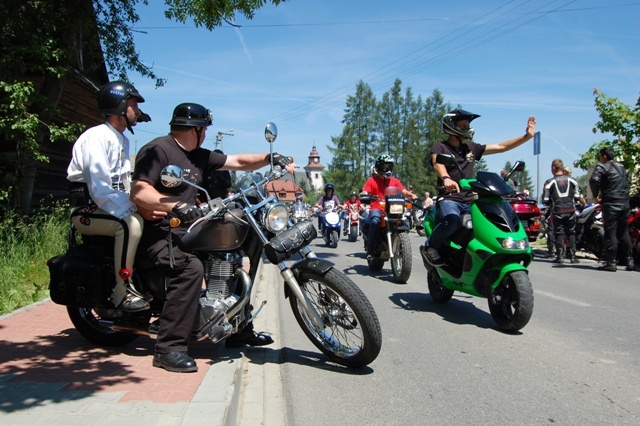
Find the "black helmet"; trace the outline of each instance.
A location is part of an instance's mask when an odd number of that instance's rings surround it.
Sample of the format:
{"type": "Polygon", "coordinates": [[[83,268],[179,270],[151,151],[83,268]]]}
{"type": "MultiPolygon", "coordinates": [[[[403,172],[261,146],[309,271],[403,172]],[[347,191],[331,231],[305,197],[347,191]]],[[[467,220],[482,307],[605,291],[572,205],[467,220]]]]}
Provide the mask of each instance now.
{"type": "Polygon", "coordinates": [[[470,122],[481,116],[464,110],[456,109],[444,115],[443,120],[443,131],[447,134],[457,136],[461,138],[470,140],[473,139],[474,132],[473,128],[463,129],[455,125],[456,123],[462,120],[467,120],[470,122]]]}
{"type": "Polygon", "coordinates": [[[393,160],[390,155],[385,154],[381,154],[383,155],[378,156],[374,165],[374,169],[377,174],[382,176],[386,178],[390,178],[392,174],[393,170],[393,164],[394,166],[393,160]]]}
{"type": "Polygon", "coordinates": [[[327,183],[324,187],[325,194],[328,189],[330,189],[335,192],[335,188],[333,183],[327,183]]]}
{"type": "Polygon", "coordinates": [[[127,104],[127,100],[132,97],[137,98],[139,104],[145,102],[144,98],[139,93],[137,89],[131,84],[121,81],[115,81],[105,84],[100,90],[98,97],[98,106],[99,110],[103,115],[107,116],[111,115],[116,116],[126,116],[127,104]]]}
{"type": "Polygon", "coordinates": [[[201,105],[193,103],[183,103],[175,107],[171,121],[169,124],[171,125],[197,127],[206,127],[212,124],[212,118],[211,111],[201,105]]]}

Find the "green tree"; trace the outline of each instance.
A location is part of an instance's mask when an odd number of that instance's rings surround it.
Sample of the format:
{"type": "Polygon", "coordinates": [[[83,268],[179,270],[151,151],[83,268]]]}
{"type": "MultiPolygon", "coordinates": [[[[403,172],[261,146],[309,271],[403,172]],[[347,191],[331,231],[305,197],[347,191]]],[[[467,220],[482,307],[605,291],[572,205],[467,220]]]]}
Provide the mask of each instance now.
{"type": "MultiPolygon", "coordinates": [[[[72,140],[78,128],[56,125],[53,121],[66,80],[79,71],[87,71],[77,59],[78,52],[91,49],[96,57],[103,57],[111,77],[127,80],[128,70],[156,80],[159,87],[164,81],[142,62],[133,42],[132,28],[139,19],[136,8],[150,4],[146,0],[68,0],[55,2],[32,0],[5,0],[0,11],[0,44],[2,51],[0,58],[0,132],[6,141],[14,141],[16,153],[11,204],[23,213],[27,213],[35,179],[35,166],[37,161],[47,161],[38,151],[44,139],[72,140]],[[35,86],[33,76],[42,77],[42,83],[35,86]]],[[[254,11],[268,3],[277,5],[283,0],[218,0],[214,2],[175,0],[165,0],[165,15],[168,19],[183,23],[192,20],[196,26],[212,30],[227,21],[233,20],[237,13],[251,19],[254,11]]],[[[6,183],[0,191],[0,199],[7,198],[10,190],[6,183]]]]}
{"type": "Polygon", "coordinates": [[[336,186],[336,194],[342,202],[347,197],[351,191],[358,191],[363,185],[370,167],[373,163],[377,138],[375,133],[376,107],[376,99],[370,87],[365,82],[361,81],[356,84],[356,91],[355,95],[347,97],[345,113],[342,122],[344,126],[342,132],[339,136],[331,138],[332,146],[328,147],[333,156],[332,162],[328,165],[324,175],[325,182],[333,181],[336,186]]]}
{"type": "Polygon", "coordinates": [[[610,145],[614,150],[618,161],[623,163],[631,177],[631,195],[637,195],[640,191],[640,176],[637,165],[640,155],[640,117],[640,97],[634,108],[613,97],[609,97],[594,88],[595,106],[600,118],[593,129],[594,134],[601,133],[611,135],[612,139],[604,139],[591,145],[588,151],[580,156],[578,160],[574,162],[574,166],[587,170],[597,163],[599,150],[610,145]]]}

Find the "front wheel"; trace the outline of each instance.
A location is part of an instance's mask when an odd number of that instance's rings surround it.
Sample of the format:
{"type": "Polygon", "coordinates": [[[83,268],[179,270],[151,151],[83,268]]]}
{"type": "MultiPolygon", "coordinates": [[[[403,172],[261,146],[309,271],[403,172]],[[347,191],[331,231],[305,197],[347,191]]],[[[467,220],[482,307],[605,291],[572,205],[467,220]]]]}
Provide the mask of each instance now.
{"type": "Polygon", "coordinates": [[[336,230],[332,230],[329,237],[330,239],[330,247],[332,248],[336,248],[338,244],[339,236],[339,232],[336,230]]]}
{"type": "Polygon", "coordinates": [[[95,310],[87,308],[67,307],[68,314],[76,330],[86,339],[95,344],[102,346],[112,346],[114,347],[123,346],[133,341],[139,336],[132,334],[116,331],[107,326],[100,323],[100,317],[95,310]]]}
{"type": "Polygon", "coordinates": [[[534,304],[533,292],[530,280],[528,274],[523,271],[514,271],[505,275],[502,281],[489,297],[489,310],[498,327],[506,331],[513,332],[522,329],[529,321],[532,315],[534,304]]]}
{"type": "Polygon", "coordinates": [[[402,233],[397,235],[393,238],[392,245],[394,257],[390,259],[393,275],[396,282],[403,284],[407,282],[411,274],[412,268],[412,250],[409,235],[405,233],[402,233]]]}
{"type": "Polygon", "coordinates": [[[349,229],[349,240],[350,242],[354,242],[357,241],[358,231],[358,226],[356,225],[351,225],[349,229]]]}
{"type": "Polygon", "coordinates": [[[317,348],[334,361],[348,367],[363,367],[374,361],[380,352],[382,339],[379,321],[371,303],[362,292],[347,276],[332,268],[324,276],[308,271],[303,271],[298,278],[300,288],[311,306],[325,323],[325,328],[318,329],[300,304],[295,296],[290,297],[291,308],[298,323],[306,335],[317,348]]]}

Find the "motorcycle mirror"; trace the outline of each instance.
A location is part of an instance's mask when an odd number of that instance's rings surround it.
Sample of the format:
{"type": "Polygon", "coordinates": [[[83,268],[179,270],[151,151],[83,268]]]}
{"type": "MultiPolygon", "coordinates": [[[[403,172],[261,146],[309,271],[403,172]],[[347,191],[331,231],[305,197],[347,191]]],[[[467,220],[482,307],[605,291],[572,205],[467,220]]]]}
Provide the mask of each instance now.
{"type": "Polygon", "coordinates": [[[460,176],[464,176],[464,174],[460,166],[453,155],[451,154],[442,153],[438,153],[436,156],[436,162],[437,164],[441,164],[447,166],[451,166],[455,165],[455,166],[458,170],[460,172],[460,176]]]}
{"type": "Polygon", "coordinates": [[[276,126],[274,122],[270,122],[266,124],[265,133],[265,139],[270,143],[274,142],[276,140],[278,131],[276,126]]]}
{"type": "Polygon", "coordinates": [[[517,171],[518,172],[523,171],[525,167],[525,162],[523,161],[521,161],[517,160],[513,168],[513,171],[517,171]]]}
{"type": "Polygon", "coordinates": [[[183,181],[182,173],[182,169],[175,165],[169,165],[162,169],[161,174],[161,181],[162,185],[168,188],[178,187],[183,181]]]}

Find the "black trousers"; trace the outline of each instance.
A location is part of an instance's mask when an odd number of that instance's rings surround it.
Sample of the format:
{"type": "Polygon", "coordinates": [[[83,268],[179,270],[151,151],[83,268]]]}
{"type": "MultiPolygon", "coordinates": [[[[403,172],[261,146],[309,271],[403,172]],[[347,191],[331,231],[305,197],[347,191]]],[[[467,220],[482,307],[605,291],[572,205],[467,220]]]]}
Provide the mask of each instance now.
{"type": "Polygon", "coordinates": [[[568,248],[575,251],[576,247],[576,216],[575,212],[570,214],[557,215],[553,215],[552,223],[554,234],[555,243],[557,251],[557,256],[560,256],[564,247],[564,235],[567,235],[568,241],[568,248]]]}
{"type": "Polygon", "coordinates": [[[616,262],[618,258],[627,259],[631,256],[631,250],[632,246],[628,230],[628,220],[630,213],[629,202],[624,203],[602,203],[602,209],[604,228],[605,250],[605,257],[607,262],[612,263],[616,262]],[[622,256],[617,256],[619,251],[622,256]]]}
{"type": "MultiPolygon", "coordinates": [[[[158,334],[155,349],[156,353],[169,353],[178,351],[182,352],[186,351],[191,332],[197,317],[198,309],[198,299],[201,291],[204,273],[204,267],[201,261],[192,254],[183,252],[175,243],[178,238],[174,238],[173,254],[174,258],[174,267],[170,274],[171,278],[166,293],[166,300],[160,317],[158,334]]],[[[146,254],[154,263],[159,268],[170,270],[169,245],[167,240],[160,240],[146,249],[146,254]]]]}

